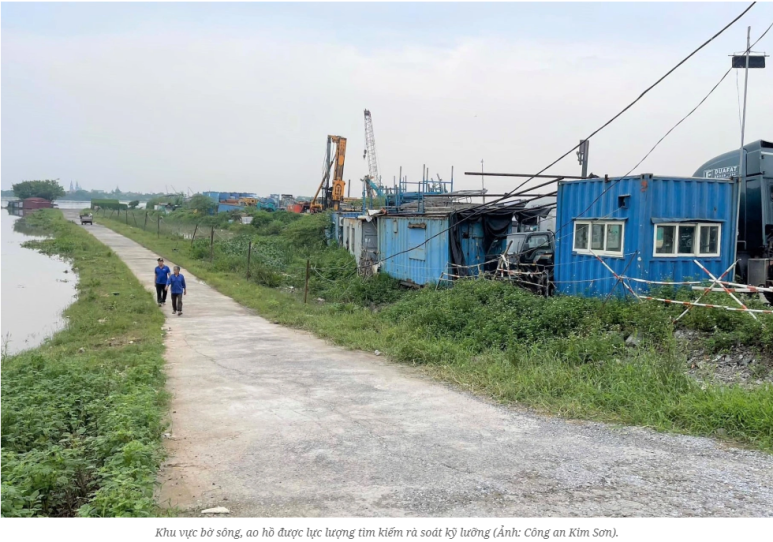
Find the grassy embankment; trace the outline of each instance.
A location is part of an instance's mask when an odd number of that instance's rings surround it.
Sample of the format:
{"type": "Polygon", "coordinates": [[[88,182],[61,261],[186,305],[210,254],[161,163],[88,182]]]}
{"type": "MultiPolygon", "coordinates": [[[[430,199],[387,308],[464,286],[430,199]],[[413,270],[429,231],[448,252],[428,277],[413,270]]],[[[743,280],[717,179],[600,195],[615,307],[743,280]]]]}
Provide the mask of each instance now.
{"type": "Polygon", "coordinates": [[[163,455],[162,438],[166,399],[163,368],[163,315],[131,272],[112,251],[79,227],[65,220],[59,211],[42,211],[25,218],[21,230],[52,236],[48,239],[28,241],[27,245],[48,254],[58,254],[71,261],[79,276],[78,298],[64,313],[70,323],[40,347],[2,358],[2,516],[146,516],[158,513],[153,497],[156,473],[163,455]]]}
{"type": "MultiPolygon", "coordinates": [[[[214,259],[210,262],[209,235],[192,243],[174,234],[175,213],[164,218],[166,229],[160,234],[97,216],[97,221],[135,240],[189,270],[215,288],[277,323],[308,330],[341,346],[372,351],[379,350],[395,361],[417,364],[439,378],[506,403],[520,403],[545,412],[567,417],[648,426],[661,430],[716,437],[772,451],[773,447],[773,387],[766,385],[750,388],[700,384],[685,374],[685,359],[676,344],[671,318],[680,308],[647,303],[565,297],[541,298],[504,283],[466,280],[447,290],[424,289],[418,292],[401,290],[393,280],[381,275],[368,280],[357,276],[353,259],[342,249],[325,247],[326,217],[259,213],[252,226],[231,225],[235,238],[214,242],[214,259]],[[303,304],[302,285],[306,257],[312,262],[310,304],[303,304]],[[252,277],[245,279],[247,240],[253,240],[252,277]],[[625,342],[632,334],[636,337],[636,347],[625,342]],[[325,298],[325,304],[315,303],[317,297],[325,298]]],[[[755,322],[746,314],[695,309],[679,323],[684,328],[714,332],[706,345],[709,351],[720,351],[740,342],[769,354],[773,351],[773,319],[765,315],[755,322]]],[[[692,292],[666,292],[671,296],[689,298],[692,292]]],[[[212,218],[226,225],[224,217],[212,218]]],[[[182,213],[179,223],[190,217],[182,213]]]]}

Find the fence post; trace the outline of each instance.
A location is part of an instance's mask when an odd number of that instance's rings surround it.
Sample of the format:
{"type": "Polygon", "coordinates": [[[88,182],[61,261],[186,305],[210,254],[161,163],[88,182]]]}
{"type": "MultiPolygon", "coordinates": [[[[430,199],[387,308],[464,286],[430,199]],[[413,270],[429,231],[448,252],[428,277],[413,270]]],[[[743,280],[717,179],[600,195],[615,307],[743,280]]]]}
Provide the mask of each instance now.
{"type": "Polygon", "coordinates": [[[310,268],[310,261],[311,260],[307,259],[306,272],[305,279],[304,300],[304,304],[308,303],[307,302],[308,292],[309,288],[310,268]]]}
{"type": "Polygon", "coordinates": [[[145,218],[143,228],[146,232],[147,218],[148,220],[148,214],[147,209],[145,213],[145,218]]]}
{"type": "Polygon", "coordinates": [[[251,251],[252,241],[249,241],[248,247],[247,264],[247,270],[246,277],[249,278],[250,276],[250,265],[251,251]]]}
{"type": "Polygon", "coordinates": [[[136,215],[136,211],[134,209],[132,214],[135,226],[136,228],[137,226],[136,215]]]}
{"type": "Polygon", "coordinates": [[[127,226],[128,224],[128,206],[126,210],[125,208],[125,222],[127,226]]]}
{"type": "Polygon", "coordinates": [[[157,238],[160,238],[160,222],[161,218],[160,213],[157,218],[157,238]]]}
{"type": "Polygon", "coordinates": [[[196,231],[197,233],[198,224],[199,223],[197,223],[194,230],[191,241],[191,246],[193,246],[193,243],[195,239],[196,231]]]}
{"type": "Polygon", "coordinates": [[[214,261],[213,260],[213,253],[214,233],[214,226],[211,227],[210,244],[210,262],[214,261]]]}

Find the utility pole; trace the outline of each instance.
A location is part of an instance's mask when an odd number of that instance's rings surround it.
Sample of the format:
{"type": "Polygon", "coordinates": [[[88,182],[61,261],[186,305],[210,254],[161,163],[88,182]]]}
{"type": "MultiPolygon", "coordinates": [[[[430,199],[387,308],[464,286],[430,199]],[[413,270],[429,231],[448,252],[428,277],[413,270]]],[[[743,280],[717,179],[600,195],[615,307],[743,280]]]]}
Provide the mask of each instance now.
{"type": "MultiPolygon", "coordinates": [[[[738,198],[736,210],[737,230],[737,236],[740,237],[741,219],[740,221],[741,201],[742,197],[745,201],[746,190],[745,175],[746,177],[745,164],[745,155],[744,148],[746,111],[747,107],[748,78],[749,68],[765,68],[765,54],[759,54],[751,55],[751,44],[750,39],[751,27],[747,27],[747,45],[746,49],[742,55],[732,55],[732,68],[743,68],[745,72],[743,108],[741,126],[741,143],[739,153],[739,165],[737,178],[739,182],[738,198]]],[[[736,242],[734,258],[737,259],[737,247],[738,243],[736,242]]]]}
{"type": "Polygon", "coordinates": [[[484,174],[484,161],[485,160],[481,159],[481,179],[483,198],[483,202],[485,205],[486,201],[485,193],[484,174]]]}
{"type": "Polygon", "coordinates": [[[582,167],[582,171],[581,175],[583,178],[587,178],[588,163],[589,145],[589,140],[581,140],[580,143],[577,154],[578,160],[582,167]]]}
{"type": "Polygon", "coordinates": [[[749,61],[749,56],[751,44],[750,43],[750,35],[751,27],[747,27],[747,45],[745,53],[745,74],[744,91],[743,108],[741,130],[741,141],[739,163],[739,179],[743,185],[744,180],[744,147],[745,125],[748,83],[749,61]]]}

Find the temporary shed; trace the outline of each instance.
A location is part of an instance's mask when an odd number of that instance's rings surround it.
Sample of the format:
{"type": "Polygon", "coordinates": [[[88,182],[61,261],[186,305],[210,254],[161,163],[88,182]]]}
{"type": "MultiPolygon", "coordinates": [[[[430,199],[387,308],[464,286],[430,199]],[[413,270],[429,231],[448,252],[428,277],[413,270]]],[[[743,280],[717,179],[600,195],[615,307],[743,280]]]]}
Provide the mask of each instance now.
{"type": "Polygon", "coordinates": [[[378,239],[377,218],[375,214],[356,216],[342,218],[341,237],[341,246],[345,247],[355,258],[359,269],[367,274],[376,270],[372,267],[378,263],[378,239]]]}
{"type": "Polygon", "coordinates": [[[347,212],[338,211],[331,213],[332,229],[331,239],[340,246],[345,246],[343,241],[344,223],[344,219],[359,216],[360,212],[347,212]]]}
{"type": "Polygon", "coordinates": [[[443,279],[477,275],[487,269],[486,264],[492,257],[492,252],[501,253],[504,248],[502,242],[510,231],[515,208],[493,207],[482,212],[476,205],[451,210],[420,213],[406,213],[388,214],[378,217],[378,254],[381,272],[410,283],[421,285],[438,282],[443,279]]]}
{"type": "Polygon", "coordinates": [[[448,270],[450,261],[449,238],[449,215],[415,214],[417,215],[387,215],[377,218],[379,257],[381,264],[380,270],[390,276],[412,284],[421,285],[438,282],[448,270]]]}
{"type": "MultiPolygon", "coordinates": [[[[649,281],[704,279],[709,278],[693,261],[697,260],[718,278],[733,262],[737,226],[738,182],[725,179],[661,177],[646,174],[632,177],[562,181],[558,184],[555,273],[556,291],[563,294],[586,295],[606,295],[612,290],[621,295],[624,291],[605,264],[617,274],[649,281]]],[[[632,281],[631,286],[638,291],[646,291],[650,284],[632,281]]]]}
{"type": "Polygon", "coordinates": [[[53,208],[53,203],[50,201],[43,198],[35,197],[31,197],[23,200],[22,208],[28,211],[31,210],[46,208],[53,208]]]}

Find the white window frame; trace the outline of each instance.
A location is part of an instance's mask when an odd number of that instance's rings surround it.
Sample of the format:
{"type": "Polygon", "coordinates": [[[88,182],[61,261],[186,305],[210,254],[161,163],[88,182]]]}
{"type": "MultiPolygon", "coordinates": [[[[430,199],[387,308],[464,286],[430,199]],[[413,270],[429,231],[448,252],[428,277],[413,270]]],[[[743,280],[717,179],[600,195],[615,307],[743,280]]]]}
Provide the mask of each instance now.
{"type": "Polygon", "coordinates": [[[653,233],[653,257],[664,258],[713,258],[720,257],[722,248],[722,223],[718,222],[705,222],[695,221],[693,222],[676,222],[658,223],[654,224],[653,233]],[[674,253],[670,254],[657,253],[657,229],[664,226],[673,226],[676,228],[675,232],[674,253]],[[717,251],[712,253],[700,253],[700,242],[701,230],[705,227],[718,227],[717,246],[717,251]],[[695,227],[695,237],[693,243],[693,251],[689,253],[679,253],[679,226],[690,226],[695,227]]]}
{"type": "Polygon", "coordinates": [[[622,258],[624,256],[625,240],[625,221],[619,220],[575,220],[573,228],[572,247],[573,253],[580,254],[597,255],[602,256],[622,258]],[[619,251],[610,251],[606,250],[607,235],[606,231],[608,225],[617,225],[621,226],[621,242],[619,251]],[[599,250],[591,249],[592,239],[592,225],[604,225],[604,250],[599,250]],[[588,248],[582,249],[576,248],[575,239],[578,225],[588,225],[588,248]]]}

